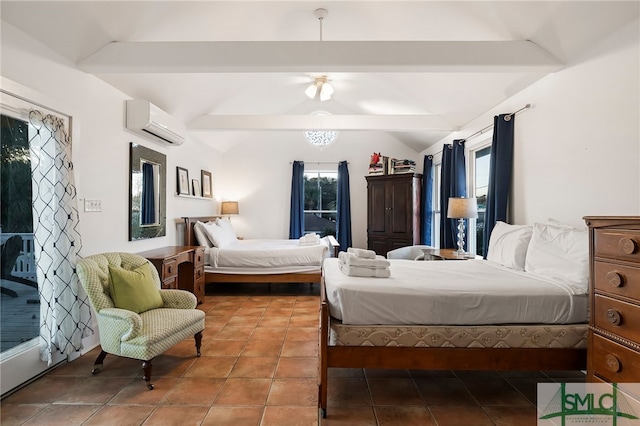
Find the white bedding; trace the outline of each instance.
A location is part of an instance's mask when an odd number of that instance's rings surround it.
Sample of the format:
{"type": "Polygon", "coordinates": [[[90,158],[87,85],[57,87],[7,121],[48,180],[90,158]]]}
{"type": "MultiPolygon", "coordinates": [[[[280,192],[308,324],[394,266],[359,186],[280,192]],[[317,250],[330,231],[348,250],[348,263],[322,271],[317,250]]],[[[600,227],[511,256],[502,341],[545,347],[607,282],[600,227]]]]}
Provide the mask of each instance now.
{"type": "Polygon", "coordinates": [[[247,272],[265,270],[269,273],[274,273],[273,269],[291,271],[305,271],[320,268],[325,257],[329,255],[329,244],[325,239],[321,239],[321,243],[316,245],[300,245],[298,239],[286,240],[252,239],[248,240],[239,240],[220,248],[213,247],[206,250],[207,264],[214,268],[240,268],[247,272]]]}
{"type": "Polygon", "coordinates": [[[347,276],[339,270],[338,258],[325,259],[323,266],[326,293],[331,315],[346,324],[361,325],[369,324],[450,325],[511,324],[516,323],[539,324],[566,324],[587,322],[587,292],[563,283],[507,268],[492,262],[481,260],[449,261],[418,261],[390,259],[391,278],[364,278],[347,276]]]}

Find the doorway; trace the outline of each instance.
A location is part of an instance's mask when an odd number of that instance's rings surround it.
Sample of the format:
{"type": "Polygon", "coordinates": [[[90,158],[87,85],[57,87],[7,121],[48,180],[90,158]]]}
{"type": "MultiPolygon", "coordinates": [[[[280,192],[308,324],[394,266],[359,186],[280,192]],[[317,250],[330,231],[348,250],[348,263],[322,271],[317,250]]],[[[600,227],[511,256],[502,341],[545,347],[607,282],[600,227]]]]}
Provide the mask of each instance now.
{"type": "MultiPolygon", "coordinates": [[[[0,237],[1,249],[0,313],[0,394],[4,395],[20,385],[41,374],[49,368],[48,363],[40,360],[40,297],[38,289],[33,236],[31,161],[29,141],[38,130],[30,122],[28,113],[34,109],[60,117],[68,132],[70,121],[69,117],[2,90],[0,101],[0,138],[1,142],[0,181],[0,237]]],[[[67,359],[63,354],[54,354],[52,366],[67,359]]]]}

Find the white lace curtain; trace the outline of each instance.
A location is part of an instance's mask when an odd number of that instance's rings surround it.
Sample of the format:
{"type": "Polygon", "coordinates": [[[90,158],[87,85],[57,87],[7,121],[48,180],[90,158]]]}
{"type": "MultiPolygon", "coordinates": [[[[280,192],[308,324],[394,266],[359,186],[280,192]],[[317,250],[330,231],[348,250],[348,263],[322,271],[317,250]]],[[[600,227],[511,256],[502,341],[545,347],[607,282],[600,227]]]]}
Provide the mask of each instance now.
{"type": "Polygon", "coordinates": [[[32,175],[32,185],[34,244],[38,285],[40,296],[40,349],[41,359],[51,365],[54,350],[66,356],[82,348],[82,338],[94,331],[90,328],[91,313],[86,295],[80,291],[80,286],[75,269],[81,246],[81,240],[78,228],[78,214],[71,153],[71,141],[67,134],[64,121],[60,117],[34,110],[29,113],[30,133],[30,155],[32,175]]]}

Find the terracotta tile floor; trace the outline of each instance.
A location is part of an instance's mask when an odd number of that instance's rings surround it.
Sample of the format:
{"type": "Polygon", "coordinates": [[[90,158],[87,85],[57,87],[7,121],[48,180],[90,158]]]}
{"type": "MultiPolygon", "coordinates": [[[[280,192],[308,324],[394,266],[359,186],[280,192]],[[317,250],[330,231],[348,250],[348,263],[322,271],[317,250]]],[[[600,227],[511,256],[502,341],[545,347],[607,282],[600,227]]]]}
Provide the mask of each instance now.
{"type": "Polygon", "coordinates": [[[155,389],[148,392],[141,378],[140,361],[108,356],[100,373],[93,377],[91,369],[99,350],[95,349],[76,360],[56,369],[4,399],[0,405],[0,422],[3,426],[16,425],[273,425],[277,426],[298,425],[536,425],[536,383],[543,381],[585,381],[581,372],[481,372],[333,369],[329,371],[328,417],[318,420],[317,399],[318,311],[319,303],[318,288],[307,284],[208,286],[205,303],[199,307],[207,313],[201,358],[196,358],[193,339],[185,340],[154,360],[152,378],[155,389]]]}

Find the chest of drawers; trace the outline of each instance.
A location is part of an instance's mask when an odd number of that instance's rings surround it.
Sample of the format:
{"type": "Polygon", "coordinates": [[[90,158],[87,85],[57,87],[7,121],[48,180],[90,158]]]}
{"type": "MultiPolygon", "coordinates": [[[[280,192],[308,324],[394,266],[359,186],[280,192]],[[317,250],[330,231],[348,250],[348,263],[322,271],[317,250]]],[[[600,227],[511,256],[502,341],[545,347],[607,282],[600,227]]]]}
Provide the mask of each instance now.
{"type": "Polygon", "coordinates": [[[196,246],[172,246],[152,250],[138,254],[148,259],[156,267],[162,283],[162,288],[171,289],[181,289],[190,291],[195,294],[199,303],[203,303],[205,294],[204,253],[204,247],[196,246]]]}
{"type": "Polygon", "coordinates": [[[588,348],[588,380],[620,383],[629,382],[640,382],[640,217],[602,217],[590,216],[584,218],[590,230],[590,326],[588,348]]]}

